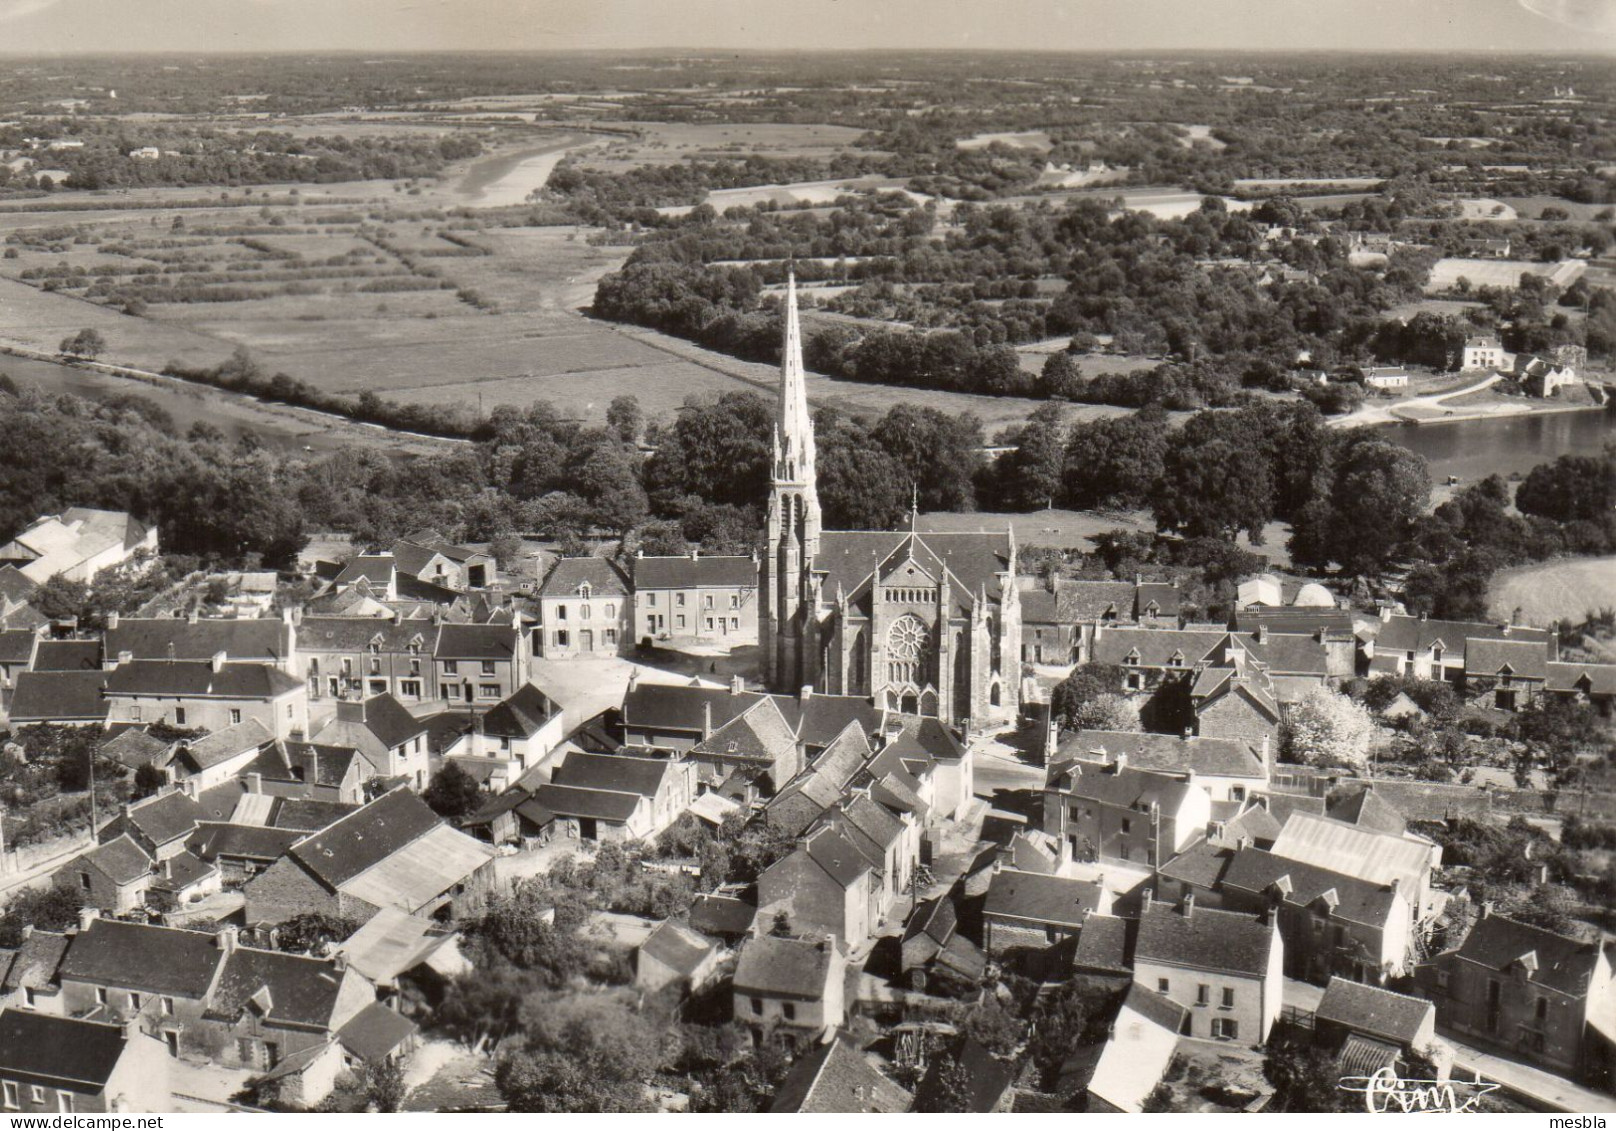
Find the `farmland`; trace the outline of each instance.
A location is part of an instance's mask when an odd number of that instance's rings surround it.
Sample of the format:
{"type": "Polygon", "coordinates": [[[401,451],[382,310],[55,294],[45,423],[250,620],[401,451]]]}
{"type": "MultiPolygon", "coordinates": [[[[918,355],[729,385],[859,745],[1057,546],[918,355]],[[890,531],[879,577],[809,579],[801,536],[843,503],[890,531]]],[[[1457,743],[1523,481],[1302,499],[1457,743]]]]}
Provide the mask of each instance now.
{"type": "Polygon", "coordinates": [[[1506,619],[1519,607],[1525,623],[1547,626],[1563,619],[1579,622],[1590,614],[1616,607],[1616,557],[1553,561],[1501,572],[1494,577],[1488,595],[1489,610],[1496,617],[1506,619]]]}

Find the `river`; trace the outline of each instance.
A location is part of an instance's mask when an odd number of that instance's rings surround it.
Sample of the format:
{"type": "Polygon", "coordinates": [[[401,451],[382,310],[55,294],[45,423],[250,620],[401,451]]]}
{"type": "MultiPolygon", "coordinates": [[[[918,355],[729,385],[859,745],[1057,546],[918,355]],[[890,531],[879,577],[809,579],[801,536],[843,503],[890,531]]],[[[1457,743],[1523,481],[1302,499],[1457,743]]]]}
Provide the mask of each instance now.
{"type": "Polygon", "coordinates": [[[1616,442],[1616,407],[1604,411],[1566,412],[1422,425],[1384,425],[1388,438],[1426,457],[1435,483],[1454,475],[1465,485],[1496,473],[1525,475],[1534,467],[1566,454],[1597,455],[1610,442],[1616,442]]]}
{"type": "Polygon", "coordinates": [[[581,134],[565,134],[542,146],[504,153],[474,162],[455,187],[455,192],[465,198],[471,207],[500,207],[523,204],[532,192],[544,186],[560,160],[571,150],[600,142],[581,134]]]}

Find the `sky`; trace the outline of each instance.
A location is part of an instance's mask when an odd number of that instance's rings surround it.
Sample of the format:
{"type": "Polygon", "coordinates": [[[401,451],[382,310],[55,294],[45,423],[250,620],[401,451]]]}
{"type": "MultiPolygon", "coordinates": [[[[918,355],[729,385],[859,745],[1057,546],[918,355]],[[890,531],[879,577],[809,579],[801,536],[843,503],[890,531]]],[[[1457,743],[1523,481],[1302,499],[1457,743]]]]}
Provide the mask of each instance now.
{"type": "Polygon", "coordinates": [[[1116,51],[1208,49],[1225,50],[1476,51],[1616,54],[1616,0],[0,0],[0,53],[251,51],[609,50],[691,48],[744,50],[897,48],[1116,51]]]}

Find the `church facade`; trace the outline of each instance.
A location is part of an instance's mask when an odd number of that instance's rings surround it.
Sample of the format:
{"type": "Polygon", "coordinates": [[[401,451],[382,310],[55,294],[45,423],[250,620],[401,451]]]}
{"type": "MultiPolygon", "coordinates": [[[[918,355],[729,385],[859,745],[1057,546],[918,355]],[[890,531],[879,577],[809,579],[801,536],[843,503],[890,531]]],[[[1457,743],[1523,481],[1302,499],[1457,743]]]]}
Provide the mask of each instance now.
{"type": "Polygon", "coordinates": [[[823,531],[816,486],[814,433],[806,398],[799,319],[794,284],[788,285],[787,314],[763,570],[760,580],[759,634],[766,682],[773,691],[796,694],[806,687],[820,693],[869,697],[877,707],[954,724],[980,724],[1013,718],[1019,705],[1021,629],[1014,532],[927,532],[913,515],[908,531],[823,531]]]}

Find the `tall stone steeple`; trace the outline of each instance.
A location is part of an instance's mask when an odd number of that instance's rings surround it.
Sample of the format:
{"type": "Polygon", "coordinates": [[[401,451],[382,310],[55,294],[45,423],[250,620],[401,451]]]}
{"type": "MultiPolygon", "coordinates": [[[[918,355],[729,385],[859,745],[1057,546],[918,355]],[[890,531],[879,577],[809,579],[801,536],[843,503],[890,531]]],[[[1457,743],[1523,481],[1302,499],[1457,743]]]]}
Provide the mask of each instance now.
{"type": "Polygon", "coordinates": [[[814,610],[807,579],[819,550],[821,517],[816,485],[816,453],[812,422],[807,403],[800,323],[794,277],[788,277],[780,394],[773,440],[773,470],[768,511],[762,638],[766,682],[779,691],[796,691],[816,678],[810,661],[804,661],[804,644],[812,644],[814,610]]]}

